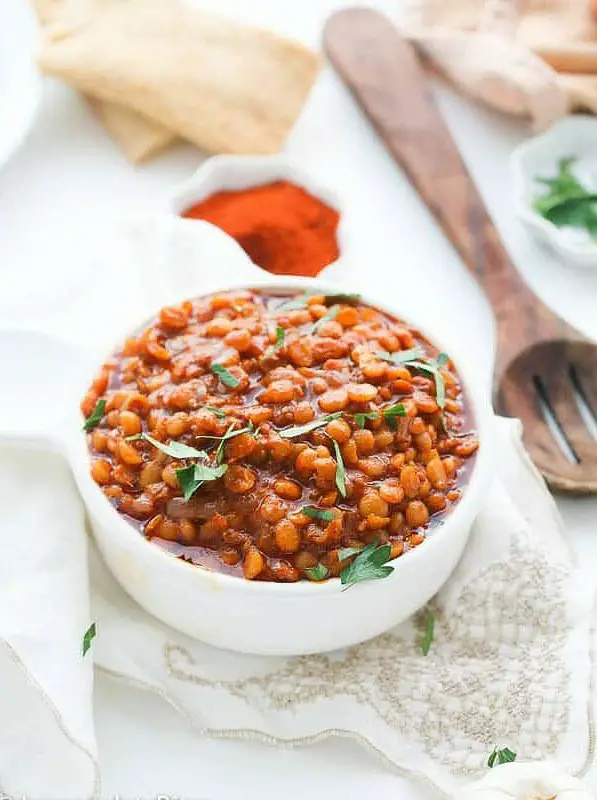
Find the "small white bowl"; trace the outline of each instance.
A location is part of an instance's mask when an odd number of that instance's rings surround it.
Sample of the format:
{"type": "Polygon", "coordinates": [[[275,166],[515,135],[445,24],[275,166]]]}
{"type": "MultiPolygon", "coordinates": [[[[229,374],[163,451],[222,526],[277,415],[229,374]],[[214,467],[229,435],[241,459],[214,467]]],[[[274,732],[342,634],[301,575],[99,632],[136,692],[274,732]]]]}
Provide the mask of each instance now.
{"type": "Polygon", "coordinates": [[[282,155],[264,156],[253,156],[219,155],[207,159],[194,174],[173,189],[167,201],[167,211],[178,216],[191,207],[217,192],[224,191],[236,191],[264,185],[280,180],[289,181],[305,189],[311,194],[340,213],[337,237],[340,258],[324,267],[325,276],[333,279],[335,275],[342,275],[343,281],[347,276],[347,266],[345,262],[344,254],[347,249],[347,236],[346,211],[338,194],[320,182],[317,178],[282,155]],[[343,267],[340,274],[340,261],[343,267]]]}
{"type": "Polygon", "coordinates": [[[518,217],[539,240],[546,243],[561,256],[566,267],[597,268],[597,241],[592,239],[586,231],[569,227],[559,228],[544,218],[534,210],[533,201],[546,190],[535,179],[555,177],[558,171],[558,163],[561,158],[573,156],[578,159],[572,170],[583,185],[597,193],[597,118],[590,116],[571,116],[557,122],[546,132],[529,140],[515,149],[511,156],[511,166],[515,197],[515,207],[518,217]]]}
{"type": "MultiPolygon", "coordinates": [[[[100,367],[96,359],[87,356],[76,377],[68,371],[76,370],[76,355],[37,335],[12,330],[0,333],[0,351],[6,371],[17,377],[0,399],[1,441],[35,444],[39,439],[53,440],[65,453],[87,510],[93,534],[106,563],[124,589],[150,614],[183,633],[218,647],[249,653],[272,655],[292,655],[333,650],[363,641],[389,630],[421,608],[445,583],[461,556],[475,518],[485,500],[493,469],[492,435],[493,417],[483,376],[466,358],[442,320],[435,320],[432,328],[418,324],[416,298],[409,300],[401,293],[391,293],[383,306],[363,294],[363,301],[408,320],[451,355],[457,366],[472,409],[481,444],[461,500],[424,544],[392,562],[394,570],[385,580],[363,582],[343,592],[338,578],[318,583],[304,581],[288,584],[251,581],[185,563],[146,539],[114,509],[90,476],[90,457],[78,407],[84,386],[100,367]],[[28,397],[37,409],[41,374],[47,420],[27,406],[28,397]],[[30,430],[31,423],[46,429],[30,430]]],[[[183,248],[177,252],[184,271],[190,263],[194,275],[203,267],[203,293],[244,287],[282,289],[292,292],[336,293],[339,286],[317,279],[276,276],[257,269],[233,241],[212,225],[178,220],[181,231],[193,232],[193,251],[183,248]]],[[[115,344],[120,344],[128,332],[140,328],[158,309],[145,306],[137,318],[112,322],[115,344]]],[[[159,305],[178,302],[190,295],[188,287],[181,293],[181,285],[172,281],[172,270],[163,270],[159,305]]],[[[147,261],[151,271],[151,252],[147,261]]]]}

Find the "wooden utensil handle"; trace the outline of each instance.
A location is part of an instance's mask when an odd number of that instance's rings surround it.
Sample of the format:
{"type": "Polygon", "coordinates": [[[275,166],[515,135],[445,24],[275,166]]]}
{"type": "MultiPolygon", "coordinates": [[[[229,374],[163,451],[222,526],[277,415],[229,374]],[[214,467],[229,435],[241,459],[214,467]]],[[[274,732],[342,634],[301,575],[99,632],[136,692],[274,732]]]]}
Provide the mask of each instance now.
{"type": "Polygon", "coordinates": [[[389,20],[371,9],[354,8],[339,12],[328,20],[324,38],[327,54],[396,159],[468,267],[483,287],[494,310],[499,328],[521,314],[521,306],[541,304],[518,276],[451,136],[430,95],[425,76],[412,47],[398,32],[389,20]]]}

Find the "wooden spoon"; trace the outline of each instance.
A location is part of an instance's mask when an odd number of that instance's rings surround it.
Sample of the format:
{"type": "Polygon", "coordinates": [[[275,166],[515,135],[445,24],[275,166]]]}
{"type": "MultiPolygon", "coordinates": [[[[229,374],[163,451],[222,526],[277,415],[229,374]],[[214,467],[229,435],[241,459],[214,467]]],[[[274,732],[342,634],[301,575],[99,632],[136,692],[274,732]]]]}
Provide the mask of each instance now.
{"type": "Polygon", "coordinates": [[[590,432],[597,410],[597,346],[546,307],[520,278],[501,242],[499,235],[465,166],[448,129],[433,102],[415,50],[387,18],[370,9],[354,8],[336,13],[328,21],[323,39],[329,58],[428,207],[485,292],[496,316],[497,346],[494,376],[494,408],[503,415],[522,418],[525,444],[531,456],[553,489],[576,493],[597,493],[597,443],[590,432]]]}

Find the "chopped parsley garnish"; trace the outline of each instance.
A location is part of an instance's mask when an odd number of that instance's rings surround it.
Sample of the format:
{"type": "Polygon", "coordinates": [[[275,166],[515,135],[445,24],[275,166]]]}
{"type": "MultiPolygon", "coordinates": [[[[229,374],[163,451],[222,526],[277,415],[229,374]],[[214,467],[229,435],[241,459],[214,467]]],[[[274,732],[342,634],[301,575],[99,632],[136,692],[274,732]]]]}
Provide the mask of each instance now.
{"type": "Polygon", "coordinates": [[[280,431],[279,434],[282,438],[291,438],[303,435],[325,425],[331,421],[337,419],[342,416],[342,412],[334,412],[318,419],[309,422],[302,425],[289,427],[280,431]]]}
{"type": "Polygon", "coordinates": [[[377,540],[363,549],[350,564],[343,569],[340,575],[341,583],[345,589],[352,585],[362,581],[383,579],[393,572],[393,567],[385,563],[390,560],[391,550],[391,546],[388,544],[378,546],[377,540]]]}
{"type": "Polygon", "coordinates": [[[336,294],[326,294],[324,300],[326,304],[332,303],[335,304],[346,304],[348,305],[358,303],[361,299],[361,295],[357,293],[340,293],[336,294]]]}
{"type": "Polygon", "coordinates": [[[414,360],[419,359],[424,357],[424,351],[419,347],[409,349],[390,353],[383,351],[377,352],[377,355],[384,360],[397,366],[403,366],[414,360]]]}
{"type": "Polygon", "coordinates": [[[283,346],[285,337],[285,330],[280,326],[276,326],[276,340],[273,346],[273,351],[276,352],[283,346]]]}
{"type": "Polygon", "coordinates": [[[94,429],[100,422],[104,415],[106,406],[106,401],[103,399],[98,400],[94,409],[86,419],[83,425],[83,430],[88,432],[94,429]]]}
{"type": "MultiPolygon", "coordinates": [[[[324,304],[354,304],[360,302],[361,296],[357,293],[333,293],[324,295],[324,304]]],[[[317,296],[312,293],[307,293],[297,298],[292,299],[284,303],[276,309],[276,313],[307,308],[310,297],[317,296]]]]}
{"type": "Polygon", "coordinates": [[[406,410],[403,404],[399,402],[390,407],[386,409],[381,410],[382,415],[387,419],[398,416],[406,416],[406,410]]]}
{"type": "Polygon", "coordinates": [[[276,336],[276,340],[274,344],[270,345],[267,349],[265,353],[266,356],[270,356],[275,354],[284,345],[285,337],[285,332],[284,328],[278,325],[275,332],[276,336]]]}
{"type": "Polygon", "coordinates": [[[222,365],[218,363],[212,363],[210,367],[213,374],[217,376],[224,385],[230,388],[235,388],[241,383],[231,372],[222,365]]]}
{"type": "Polygon", "coordinates": [[[216,459],[219,464],[221,464],[224,458],[224,448],[227,441],[232,438],[245,433],[254,433],[254,427],[252,423],[245,427],[240,429],[234,429],[234,422],[231,425],[222,437],[204,437],[207,438],[219,439],[219,444],[216,453],[216,459]]]}
{"type": "Polygon", "coordinates": [[[488,759],[487,764],[488,767],[493,768],[496,764],[500,765],[501,764],[514,762],[517,757],[517,753],[507,748],[499,749],[495,746],[488,759]]]}
{"type": "Polygon", "coordinates": [[[275,313],[279,313],[288,311],[304,309],[308,306],[308,300],[314,295],[306,293],[298,298],[294,298],[284,303],[276,309],[275,313]]]}
{"type": "Polygon", "coordinates": [[[429,611],[426,620],[426,630],[421,645],[422,652],[424,656],[428,655],[432,641],[434,636],[435,620],[434,615],[429,611]]]}
{"type": "Polygon", "coordinates": [[[183,491],[184,501],[188,502],[197,490],[206,482],[215,480],[223,476],[229,467],[225,464],[221,464],[215,467],[207,464],[198,463],[175,471],[180,486],[183,491]]]}
{"type": "Polygon", "coordinates": [[[436,359],[432,359],[427,362],[420,360],[424,355],[420,348],[412,348],[408,350],[391,353],[381,351],[376,354],[384,360],[396,365],[412,367],[431,375],[434,379],[436,390],[436,400],[437,404],[440,408],[444,408],[446,398],[444,381],[439,369],[449,361],[449,357],[444,353],[439,353],[436,359]]]}
{"type": "Polygon", "coordinates": [[[397,416],[406,416],[406,410],[403,404],[399,402],[388,408],[370,412],[359,412],[354,415],[355,421],[359,428],[364,428],[366,420],[373,420],[377,419],[380,413],[387,421],[391,421],[397,416]]]}
{"type": "Polygon", "coordinates": [[[338,560],[343,561],[363,551],[363,547],[347,547],[345,548],[341,548],[338,552],[338,560]]]}
{"type": "Polygon", "coordinates": [[[534,199],[533,207],[543,217],[557,227],[567,226],[586,230],[593,239],[597,239],[597,195],[587,190],[571,172],[571,168],[577,159],[573,156],[559,159],[557,176],[553,178],[536,178],[537,182],[547,187],[548,192],[534,199]]]}
{"type": "Polygon", "coordinates": [[[173,458],[177,459],[190,458],[196,458],[207,459],[208,457],[206,452],[177,441],[171,441],[168,445],[160,442],[148,434],[144,433],[136,436],[139,438],[144,438],[161,451],[173,458]]]}
{"type": "Polygon", "coordinates": [[[378,416],[378,412],[359,412],[354,414],[354,418],[357,425],[361,429],[365,427],[366,420],[375,420],[378,416]]]}
{"type": "Polygon", "coordinates": [[[345,498],[347,493],[346,490],[346,473],[339,445],[336,440],[332,440],[334,448],[337,463],[335,480],[336,486],[342,497],[345,498]]]}
{"type": "Polygon", "coordinates": [[[340,308],[338,305],[334,305],[330,310],[313,324],[310,330],[310,333],[316,333],[317,331],[325,322],[334,320],[338,314],[340,308]]]}
{"type": "Polygon", "coordinates": [[[314,507],[310,506],[302,507],[302,511],[304,514],[312,519],[318,519],[326,521],[332,521],[334,518],[334,514],[331,510],[327,509],[321,509],[314,507]]]}
{"type": "Polygon", "coordinates": [[[314,581],[319,581],[323,580],[329,576],[329,572],[326,566],[322,563],[318,563],[315,567],[306,569],[305,571],[309,578],[314,581]]]}
{"type": "Polygon", "coordinates": [[[216,407],[207,405],[209,406],[205,406],[206,410],[208,410],[215,414],[218,418],[222,419],[226,417],[226,414],[220,409],[216,407]]]}
{"type": "Polygon", "coordinates": [[[85,633],[83,637],[82,648],[82,653],[83,657],[86,655],[90,648],[93,640],[96,636],[96,624],[94,621],[89,627],[85,633]]]}

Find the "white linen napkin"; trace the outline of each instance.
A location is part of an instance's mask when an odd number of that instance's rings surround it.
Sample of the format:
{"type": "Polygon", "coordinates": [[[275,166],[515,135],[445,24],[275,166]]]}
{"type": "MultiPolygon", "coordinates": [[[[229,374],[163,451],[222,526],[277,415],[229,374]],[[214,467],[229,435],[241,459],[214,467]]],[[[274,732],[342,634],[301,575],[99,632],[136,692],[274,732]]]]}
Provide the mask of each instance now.
{"type": "MultiPolygon", "coordinates": [[[[592,599],[577,574],[563,541],[560,521],[551,497],[522,447],[518,422],[497,419],[496,478],[459,566],[430,606],[436,618],[435,634],[428,657],[421,653],[424,613],[371,641],[337,653],[290,658],[244,656],[219,650],[190,639],[150,617],[115,583],[86,533],[83,510],[66,464],[57,455],[11,447],[0,448],[0,501],[3,509],[0,548],[0,792],[31,798],[96,798],[101,781],[92,718],[92,664],[132,683],[159,692],[204,735],[257,739],[274,744],[308,744],[333,735],[351,737],[381,757],[387,766],[450,794],[468,777],[482,773],[494,744],[506,744],[526,760],[552,758],[578,776],[588,768],[593,740],[590,677],[593,670],[591,640],[592,599]],[[98,633],[87,656],[82,655],[82,637],[93,620],[98,633]]],[[[255,271],[229,239],[201,222],[163,219],[136,224],[114,242],[114,250],[101,263],[101,279],[56,317],[38,321],[38,326],[104,354],[117,333],[174,294],[194,295],[227,278],[245,281],[255,271]]],[[[0,397],[0,422],[14,406],[15,397],[5,386],[0,397]]],[[[25,408],[40,401],[24,392],[16,397],[25,408]]],[[[47,385],[48,395],[61,389],[47,385]]]]}

